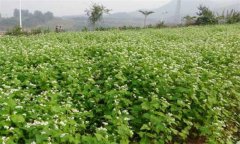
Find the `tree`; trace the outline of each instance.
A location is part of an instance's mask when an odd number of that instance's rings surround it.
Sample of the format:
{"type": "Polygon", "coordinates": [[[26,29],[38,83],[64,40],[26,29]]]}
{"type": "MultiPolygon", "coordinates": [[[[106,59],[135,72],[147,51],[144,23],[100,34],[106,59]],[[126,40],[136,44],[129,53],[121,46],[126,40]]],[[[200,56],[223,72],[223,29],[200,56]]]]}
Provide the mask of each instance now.
{"type": "Polygon", "coordinates": [[[103,14],[110,14],[108,13],[112,10],[106,8],[105,6],[95,3],[93,3],[90,7],[90,8],[86,10],[87,15],[89,18],[89,20],[93,28],[94,31],[97,22],[101,20],[102,20],[103,16],[103,14]]]}
{"type": "Polygon", "coordinates": [[[147,18],[149,15],[155,13],[152,11],[146,11],[140,10],[138,11],[144,15],[144,27],[146,27],[146,22],[147,18]]]}
{"type": "Polygon", "coordinates": [[[44,20],[47,21],[51,20],[55,17],[54,16],[52,12],[48,12],[44,13],[44,20]]]}
{"type": "MultiPolygon", "coordinates": [[[[23,10],[22,8],[21,12],[23,17],[30,17],[33,15],[28,11],[30,10],[23,10]]],[[[16,18],[20,17],[19,16],[19,9],[14,9],[13,16],[16,18]]]]}
{"type": "Polygon", "coordinates": [[[213,24],[217,24],[218,22],[218,21],[213,11],[211,11],[208,7],[200,5],[198,9],[199,9],[199,12],[197,13],[198,17],[196,21],[196,24],[201,25],[213,24]]]}

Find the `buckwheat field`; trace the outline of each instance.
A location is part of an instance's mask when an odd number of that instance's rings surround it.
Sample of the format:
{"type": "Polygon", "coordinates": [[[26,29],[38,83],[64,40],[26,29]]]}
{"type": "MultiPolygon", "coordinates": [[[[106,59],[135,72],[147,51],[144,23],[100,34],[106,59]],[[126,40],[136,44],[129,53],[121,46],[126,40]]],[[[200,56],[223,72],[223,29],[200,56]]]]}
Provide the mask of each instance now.
{"type": "Polygon", "coordinates": [[[240,25],[194,27],[153,30],[155,29],[138,30],[95,32],[63,33],[58,34],[54,33],[43,35],[24,37],[15,37],[5,36],[0,38],[0,143],[28,143],[51,144],[57,143],[110,144],[120,143],[125,144],[157,144],[194,143],[200,142],[213,144],[226,143],[230,144],[239,141],[240,135],[240,25]]]}

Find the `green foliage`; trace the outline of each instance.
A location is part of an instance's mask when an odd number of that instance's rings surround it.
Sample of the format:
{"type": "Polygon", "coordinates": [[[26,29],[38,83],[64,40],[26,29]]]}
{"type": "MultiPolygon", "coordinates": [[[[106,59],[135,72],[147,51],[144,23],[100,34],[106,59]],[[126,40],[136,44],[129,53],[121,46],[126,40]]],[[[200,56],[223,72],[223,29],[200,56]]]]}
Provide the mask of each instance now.
{"type": "Polygon", "coordinates": [[[23,36],[23,35],[27,36],[31,35],[44,34],[51,32],[50,29],[41,28],[31,29],[31,31],[27,32],[29,31],[25,31],[23,30],[18,26],[16,26],[12,29],[8,30],[5,34],[5,35],[18,36],[23,36]]]}
{"type": "Polygon", "coordinates": [[[185,20],[185,24],[186,26],[195,25],[203,25],[220,24],[230,24],[239,23],[240,21],[240,12],[234,10],[228,11],[225,14],[224,10],[221,15],[217,14],[214,14],[210,9],[205,6],[201,6],[203,5],[199,6],[199,13],[196,14],[198,15],[197,17],[188,15],[183,18],[185,20]]]}
{"type": "Polygon", "coordinates": [[[158,28],[163,28],[167,27],[164,22],[165,21],[161,21],[156,24],[154,25],[151,24],[146,26],[146,28],[155,28],[160,29],[158,28]]]}
{"type": "Polygon", "coordinates": [[[237,23],[239,23],[240,21],[240,12],[233,10],[229,11],[231,12],[227,12],[226,17],[225,15],[226,23],[230,24],[237,23]]]}
{"type": "Polygon", "coordinates": [[[45,33],[50,33],[52,31],[48,28],[43,28],[42,31],[42,33],[47,34],[45,33]]]}
{"type": "Polygon", "coordinates": [[[140,30],[92,32],[76,33],[51,33],[43,35],[24,37],[14,37],[6,36],[0,38],[0,143],[35,143],[112,144],[119,143],[123,144],[134,143],[146,144],[183,143],[197,143],[201,142],[222,144],[229,143],[234,143],[239,139],[240,123],[240,58],[239,25],[225,26],[193,27],[173,29],[144,29],[140,30]]]}
{"type": "Polygon", "coordinates": [[[155,25],[155,28],[162,28],[166,27],[165,23],[163,22],[165,21],[162,21],[158,23],[155,25]]]}
{"type": "MultiPolygon", "coordinates": [[[[112,29],[113,28],[105,27],[98,27],[94,30],[99,31],[107,31],[112,29]]],[[[115,27],[115,29],[116,29],[116,28],[115,27]]]]}
{"type": "Polygon", "coordinates": [[[196,24],[199,25],[206,25],[217,24],[218,22],[216,17],[213,11],[211,11],[208,7],[200,5],[198,9],[199,9],[199,12],[197,13],[198,17],[196,21],[196,24]]]}
{"type": "Polygon", "coordinates": [[[27,32],[23,31],[21,27],[17,26],[15,26],[15,27],[9,30],[4,34],[9,35],[16,36],[23,35],[27,35],[27,32]]]}
{"type": "Polygon", "coordinates": [[[51,32],[49,28],[45,29],[47,28],[37,28],[35,29],[31,29],[30,33],[28,33],[32,35],[43,34],[50,33],[51,32]]]}
{"type": "Polygon", "coordinates": [[[31,34],[35,34],[33,35],[37,34],[41,34],[42,32],[41,28],[36,28],[38,29],[33,29],[31,30],[31,34]]]}
{"type": "Polygon", "coordinates": [[[85,32],[89,31],[87,30],[89,29],[85,26],[86,27],[83,27],[82,31],[85,32]]]}
{"type": "Polygon", "coordinates": [[[130,26],[121,26],[123,27],[118,27],[119,30],[140,30],[141,28],[142,27],[130,26]]]}

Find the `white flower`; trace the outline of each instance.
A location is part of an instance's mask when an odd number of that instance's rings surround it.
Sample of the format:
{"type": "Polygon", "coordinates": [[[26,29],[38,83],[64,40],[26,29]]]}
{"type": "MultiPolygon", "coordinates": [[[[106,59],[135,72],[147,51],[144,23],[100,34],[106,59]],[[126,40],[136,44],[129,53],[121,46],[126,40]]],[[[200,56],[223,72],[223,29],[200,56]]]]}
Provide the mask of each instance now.
{"type": "Polygon", "coordinates": [[[2,138],[2,142],[3,140],[5,142],[7,139],[7,137],[3,136],[2,138]]]}
{"type": "Polygon", "coordinates": [[[5,129],[9,129],[9,126],[4,126],[5,129]]]}
{"type": "Polygon", "coordinates": [[[129,114],[127,110],[123,110],[122,112],[126,114],[129,114]]]}
{"type": "Polygon", "coordinates": [[[76,113],[80,112],[76,109],[72,109],[72,112],[76,113]]]}
{"type": "Polygon", "coordinates": [[[118,114],[121,115],[121,111],[119,109],[118,114]]]}
{"type": "Polygon", "coordinates": [[[105,125],[108,125],[108,123],[106,122],[101,122],[105,125]]]}
{"type": "Polygon", "coordinates": [[[125,121],[129,121],[131,119],[127,117],[124,118],[125,121]]]}
{"type": "Polygon", "coordinates": [[[14,108],[19,109],[23,109],[23,106],[17,106],[14,108]]]}
{"type": "Polygon", "coordinates": [[[102,127],[98,128],[97,129],[97,130],[106,131],[107,131],[107,129],[102,127]]]}
{"type": "Polygon", "coordinates": [[[61,120],[59,124],[63,126],[67,125],[62,121],[61,120]]]}
{"type": "Polygon", "coordinates": [[[48,125],[48,124],[47,120],[46,122],[42,121],[33,120],[35,121],[32,123],[27,123],[26,127],[28,128],[32,126],[44,126],[48,125]]]}
{"type": "Polygon", "coordinates": [[[171,113],[166,114],[170,117],[172,117],[174,115],[171,113]]]}
{"type": "Polygon", "coordinates": [[[60,135],[61,138],[65,136],[66,135],[68,134],[66,133],[64,133],[60,135]]]}
{"type": "Polygon", "coordinates": [[[7,117],[6,121],[10,121],[10,116],[7,116],[7,117]]]}
{"type": "Polygon", "coordinates": [[[5,101],[4,103],[1,104],[7,106],[8,105],[5,101]]]}
{"type": "Polygon", "coordinates": [[[34,141],[32,142],[30,143],[32,144],[36,144],[36,142],[34,141]]]}

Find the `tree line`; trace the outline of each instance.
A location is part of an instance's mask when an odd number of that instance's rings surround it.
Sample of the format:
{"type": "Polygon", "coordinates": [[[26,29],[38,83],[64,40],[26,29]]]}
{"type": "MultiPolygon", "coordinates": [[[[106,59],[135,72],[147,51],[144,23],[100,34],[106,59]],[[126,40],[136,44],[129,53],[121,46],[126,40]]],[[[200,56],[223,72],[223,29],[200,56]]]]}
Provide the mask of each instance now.
{"type": "Polygon", "coordinates": [[[205,25],[222,24],[228,24],[239,23],[240,21],[240,12],[233,10],[223,11],[221,14],[215,13],[207,7],[202,5],[201,4],[198,8],[199,12],[198,11],[197,16],[190,16],[188,15],[184,17],[185,24],[186,26],[193,25],[205,25]]]}
{"type": "MultiPolygon", "coordinates": [[[[207,7],[202,5],[201,4],[198,8],[198,11],[196,16],[192,16],[188,15],[183,18],[184,24],[181,24],[181,26],[198,25],[205,25],[220,24],[224,24],[224,23],[228,24],[239,23],[240,21],[240,12],[234,10],[228,11],[223,11],[221,15],[217,13],[215,13],[207,7]]],[[[90,23],[93,25],[93,29],[95,29],[96,25],[97,22],[102,20],[103,16],[103,14],[109,14],[109,13],[111,10],[102,5],[94,3],[90,8],[86,10],[87,14],[89,18],[90,23]]],[[[143,27],[146,28],[148,27],[153,28],[153,27],[158,28],[165,27],[164,22],[161,22],[155,25],[156,26],[151,25],[147,25],[147,17],[155,12],[153,11],[143,10],[139,10],[140,13],[143,14],[144,18],[144,23],[143,27]]],[[[96,29],[99,30],[99,28],[96,29]]]]}
{"type": "MultiPolygon", "coordinates": [[[[21,10],[23,21],[23,25],[25,25],[27,27],[33,27],[31,26],[42,24],[53,19],[54,18],[54,14],[52,12],[48,12],[44,13],[40,11],[37,10],[32,13],[27,10],[21,10]]],[[[14,9],[13,16],[13,17],[8,18],[4,18],[0,16],[0,25],[3,26],[16,26],[19,22],[19,9],[14,9]]]]}
{"type": "MultiPolygon", "coordinates": [[[[188,15],[183,18],[184,23],[179,26],[200,25],[222,24],[225,23],[229,24],[236,23],[240,22],[240,12],[234,10],[221,12],[223,13],[221,14],[215,13],[207,7],[202,5],[201,4],[198,8],[198,13],[197,11],[196,16],[192,16],[188,15]]],[[[101,4],[93,3],[89,8],[85,10],[86,15],[87,15],[91,30],[103,30],[116,29],[114,28],[110,28],[98,27],[97,25],[103,18],[104,14],[109,14],[112,10],[105,7],[105,6],[101,4]]],[[[22,10],[23,24],[28,27],[30,27],[34,25],[37,25],[42,24],[55,18],[52,12],[49,12],[43,13],[40,11],[35,11],[32,13],[27,10],[22,10]]],[[[144,16],[143,19],[143,27],[146,28],[159,28],[166,27],[166,26],[163,21],[162,21],[155,25],[147,25],[147,17],[152,14],[154,13],[154,11],[142,10],[137,11],[139,12],[144,16]]],[[[15,9],[13,13],[13,17],[9,18],[1,18],[1,14],[0,17],[0,25],[10,25],[14,26],[18,23],[19,11],[18,9],[15,9]]],[[[117,28],[121,30],[130,29],[138,29],[141,27],[126,26],[122,27],[117,28]]],[[[33,29],[33,33],[40,33],[43,31],[50,31],[48,30],[33,29]]],[[[86,31],[90,28],[86,27],[82,31],[86,31]]],[[[15,31],[19,31],[19,28],[15,27],[15,31]]]]}

